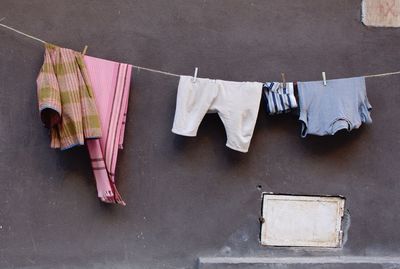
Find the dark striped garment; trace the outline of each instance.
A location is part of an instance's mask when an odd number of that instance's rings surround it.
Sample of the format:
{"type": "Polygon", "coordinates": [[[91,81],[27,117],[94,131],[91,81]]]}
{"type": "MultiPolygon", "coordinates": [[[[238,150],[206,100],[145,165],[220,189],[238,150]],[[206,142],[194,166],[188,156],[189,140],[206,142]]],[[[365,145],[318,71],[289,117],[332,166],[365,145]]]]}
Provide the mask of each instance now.
{"type": "Polygon", "coordinates": [[[267,111],[269,115],[284,113],[288,112],[298,107],[296,99],[294,93],[294,87],[293,83],[287,83],[285,88],[282,83],[276,82],[267,82],[263,84],[263,95],[266,102],[267,111]]]}

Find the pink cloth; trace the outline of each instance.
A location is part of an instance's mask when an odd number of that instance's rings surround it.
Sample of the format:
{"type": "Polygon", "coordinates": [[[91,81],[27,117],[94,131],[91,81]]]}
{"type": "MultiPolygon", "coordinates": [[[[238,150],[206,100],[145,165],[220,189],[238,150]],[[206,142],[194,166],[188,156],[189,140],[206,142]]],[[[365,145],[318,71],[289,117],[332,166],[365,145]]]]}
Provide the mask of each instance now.
{"type": "Polygon", "coordinates": [[[124,64],[88,56],[84,56],[84,60],[91,80],[95,97],[97,107],[101,122],[102,136],[100,139],[90,139],[86,141],[97,186],[98,196],[103,202],[112,203],[125,204],[117,190],[115,183],[115,171],[117,159],[118,149],[122,149],[129,95],[132,70],[132,66],[128,64],[124,64]]]}

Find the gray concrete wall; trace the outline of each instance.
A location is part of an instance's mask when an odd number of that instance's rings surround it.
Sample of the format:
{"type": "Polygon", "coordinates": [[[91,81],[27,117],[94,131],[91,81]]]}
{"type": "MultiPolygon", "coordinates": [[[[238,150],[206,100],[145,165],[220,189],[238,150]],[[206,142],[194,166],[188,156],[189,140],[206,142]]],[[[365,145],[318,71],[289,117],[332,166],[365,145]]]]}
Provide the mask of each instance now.
{"type": "MultiPolygon", "coordinates": [[[[322,255],[395,256],[400,252],[399,211],[400,106],[400,76],[367,80],[368,95],[374,109],[372,113],[374,124],[348,134],[340,134],[333,137],[299,137],[299,123],[294,116],[267,117],[262,105],[249,154],[236,153],[225,147],[226,136],[222,123],[216,115],[206,115],[196,138],[182,138],[171,133],[178,79],[141,71],[134,71],[124,150],[120,153],[117,174],[119,189],[128,205],[124,207],[104,205],[97,200],[93,176],[85,147],[62,152],[49,149],[47,135],[38,118],[35,80],[42,62],[42,45],[0,28],[0,268],[193,268],[198,257],[217,256],[261,256],[266,257],[322,255]],[[273,248],[260,247],[258,240],[261,191],[288,193],[345,195],[351,215],[351,224],[347,242],[342,250],[325,250],[273,248]]],[[[360,1],[349,0],[247,1],[231,0],[131,1],[29,1],[0,0],[0,17],[7,17],[5,23],[59,45],[82,51],[87,43],[90,55],[183,74],[192,74],[194,67],[199,66],[199,76],[229,80],[277,80],[283,70],[288,80],[318,80],[326,70],[328,78],[354,76],[400,69],[398,51],[400,44],[400,30],[367,28],[360,21],[360,1]]]]}

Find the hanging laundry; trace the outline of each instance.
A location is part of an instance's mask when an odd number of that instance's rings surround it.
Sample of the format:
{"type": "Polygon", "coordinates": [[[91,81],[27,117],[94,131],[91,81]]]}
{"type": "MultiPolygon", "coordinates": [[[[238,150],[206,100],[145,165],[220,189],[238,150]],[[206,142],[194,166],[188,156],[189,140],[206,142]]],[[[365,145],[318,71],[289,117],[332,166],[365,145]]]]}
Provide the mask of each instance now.
{"type": "Polygon", "coordinates": [[[115,172],[118,152],[118,148],[122,149],[123,144],[125,127],[132,70],[132,66],[128,64],[124,64],[88,56],[84,56],[84,61],[87,67],[88,71],[96,98],[96,102],[101,122],[102,130],[102,135],[100,139],[93,139],[87,140],[87,145],[97,186],[98,196],[103,202],[125,204],[116,188],[115,181],[115,172]]]}
{"type": "Polygon", "coordinates": [[[362,123],[373,123],[370,114],[371,106],[367,97],[365,79],[364,77],[356,77],[352,78],[327,80],[327,84],[325,87],[322,81],[302,82],[298,82],[298,89],[300,112],[300,120],[302,123],[302,129],[301,136],[304,137],[308,134],[323,136],[324,135],[334,135],[337,131],[345,129],[349,131],[359,128],[362,123]]]}
{"type": "Polygon", "coordinates": [[[101,137],[100,122],[94,98],[92,86],[84,63],[82,54],[69,49],[59,47],[49,44],[45,44],[44,62],[37,79],[37,89],[39,108],[41,118],[45,126],[50,129],[51,141],[51,147],[65,149],[84,144],[84,140],[90,138],[97,138],[101,137]]]}
{"type": "Polygon", "coordinates": [[[263,84],[263,94],[266,105],[267,113],[271,115],[285,113],[289,112],[294,109],[298,107],[294,92],[294,85],[292,82],[283,84],[279,82],[267,82],[263,84]]]}
{"type": "Polygon", "coordinates": [[[132,69],[131,65],[118,63],[83,55],[70,49],[63,48],[52,45],[46,43],[45,48],[44,63],[37,79],[39,107],[42,120],[46,127],[50,128],[51,138],[51,148],[67,149],[77,145],[82,145],[86,142],[91,160],[93,172],[96,180],[98,196],[103,202],[125,204],[117,190],[115,183],[115,171],[118,152],[118,148],[122,148],[123,143],[132,69]]]}
{"type": "Polygon", "coordinates": [[[257,118],[262,91],[262,83],[256,82],[235,82],[202,78],[194,78],[190,76],[180,76],[177,97],[176,108],[172,132],[184,136],[196,136],[200,124],[206,113],[218,113],[225,127],[227,138],[226,146],[234,150],[242,152],[247,152],[251,141],[257,118]]]}

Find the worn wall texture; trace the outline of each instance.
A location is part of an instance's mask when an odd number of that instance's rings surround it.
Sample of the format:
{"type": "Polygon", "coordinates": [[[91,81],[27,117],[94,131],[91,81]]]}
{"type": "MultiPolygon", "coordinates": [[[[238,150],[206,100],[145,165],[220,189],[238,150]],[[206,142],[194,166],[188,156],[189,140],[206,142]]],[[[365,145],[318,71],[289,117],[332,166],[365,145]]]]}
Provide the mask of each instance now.
{"type": "MultiPolygon", "coordinates": [[[[222,124],[217,115],[206,115],[196,138],[182,138],[171,133],[176,98],[177,78],[135,70],[133,79],[124,150],[120,153],[117,171],[119,188],[127,203],[127,207],[104,205],[97,200],[94,182],[85,147],[62,152],[49,149],[46,130],[40,124],[37,109],[35,79],[41,65],[43,49],[41,44],[0,28],[0,268],[194,268],[197,257],[220,256],[308,256],[331,255],[384,256],[398,255],[400,249],[399,214],[400,105],[400,76],[367,79],[368,96],[373,106],[373,123],[349,134],[339,134],[333,137],[316,137],[300,138],[298,120],[293,116],[267,117],[262,105],[249,153],[241,154],[225,148],[226,135],[222,124]],[[322,250],[274,248],[261,247],[258,241],[261,191],[284,193],[345,195],[351,215],[351,224],[347,242],[342,250],[322,250]]],[[[267,0],[210,0],[54,1],[46,0],[28,1],[0,0],[0,17],[7,17],[5,23],[59,45],[82,51],[86,43],[90,55],[183,74],[192,74],[194,67],[199,66],[199,76],[231,80],[277,80],[283,70],[288,80],[318,80],[324,70],[329,78],[354,76],[400,69],[399,64],[400,29],[367,28],[360,22],[361,1],[347,0],[267,0]]]]}
{"type": "Polygon", "coordinates": [[[362,20],[364,24],[368,26],[387,27],[400,27],[400,0],[362,0],[362,20]]]}

